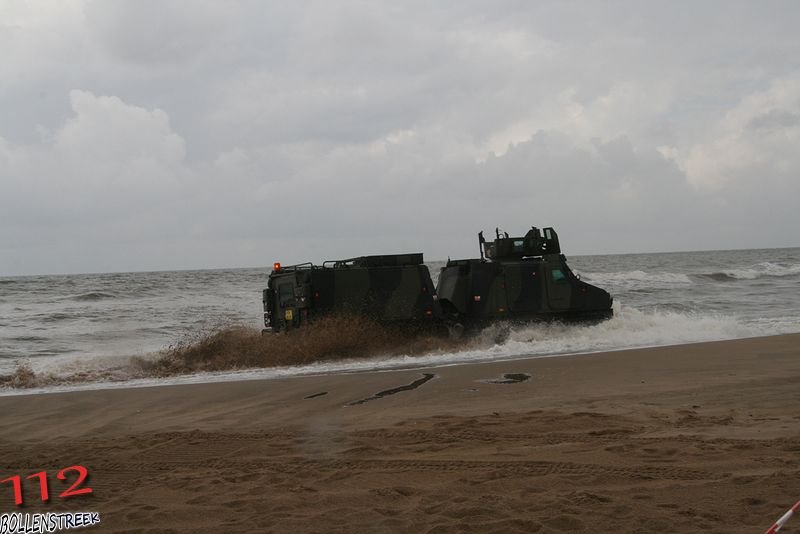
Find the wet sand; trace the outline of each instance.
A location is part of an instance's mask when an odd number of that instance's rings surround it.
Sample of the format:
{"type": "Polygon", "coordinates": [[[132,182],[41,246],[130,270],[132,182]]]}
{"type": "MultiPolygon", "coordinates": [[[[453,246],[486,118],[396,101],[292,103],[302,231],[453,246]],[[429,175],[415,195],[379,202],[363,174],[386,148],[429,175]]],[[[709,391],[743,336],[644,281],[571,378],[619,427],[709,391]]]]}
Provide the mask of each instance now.
{"type": "MultiPolygon", "coordinates": [[[[26,480],[25,509],[13,507],[9,485],[1,486],[2,511],[97,511],[103,523],[88,530],[119,532],[615,532],[762,532],[800,497],[800,334],[587,355],[387,372],[256,381],[0,397],[0,451],[2,478],[47,470],[51,475],[51,504],[37,504],[38,490],[26,480]],[[76,463],[88,467],[93,494],[61,500],[54,472],[76,463]]],[[[800,518],[794,518],[781,532],[800,532],[800,518]]]]}

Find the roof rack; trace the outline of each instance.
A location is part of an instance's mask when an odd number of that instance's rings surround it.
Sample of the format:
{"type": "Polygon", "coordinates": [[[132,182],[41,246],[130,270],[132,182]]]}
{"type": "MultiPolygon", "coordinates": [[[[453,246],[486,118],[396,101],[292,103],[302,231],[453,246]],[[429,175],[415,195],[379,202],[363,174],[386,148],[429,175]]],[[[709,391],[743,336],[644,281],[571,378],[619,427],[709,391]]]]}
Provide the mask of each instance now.
{"type": "Polygon", "coordinates": [[[412,253],[410,254],[399,254],[381,255],[361,256],[347,259],[337,260],[328,260],[323,263],[323,267],[328,268],[359,267],[382,267],[412,265],[421,265],[423,262],[423,253],[412,253]]]}

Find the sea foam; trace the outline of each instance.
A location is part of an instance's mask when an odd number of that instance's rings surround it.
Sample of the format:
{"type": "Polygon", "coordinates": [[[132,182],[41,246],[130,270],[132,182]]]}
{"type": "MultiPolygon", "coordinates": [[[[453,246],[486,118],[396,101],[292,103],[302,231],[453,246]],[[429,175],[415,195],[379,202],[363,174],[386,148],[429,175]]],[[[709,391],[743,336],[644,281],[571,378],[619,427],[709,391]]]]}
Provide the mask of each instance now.
{"type": "Polygon", "coordinates": [[[682,285],[691,284],[692,280],[687,274],[667,272],[654,272],[648,273],[641,270],[631,270],[633,271],[611,272],[593,272],[577,273],[587,281],[598,284],[609,283],[621,285],[659,284],[664,285],[682,285]]]}
{"type": "Polygon", "coordinates": [[[799,331],[800,319],[778,323],[771,321],[744,323],[731,316],[654,310],[646,312],[615,302],[613,318],[596,324],[574,324],[557,322],[516,325],[509,328],[491,327],[467,342],[458,350],[436,350],[429,352],[383,356],[379,354],[355,359],[338,359],[301,365],[192,373],[161,378],[143,376],[140,367],[128,365],[120,358],[90,358],[80,362],[51,360],[34,362],[33,371],[47,374],[50,386],[36,390],[51,391],[105,387],[138,386],[270,378],[337,373],[347,373],[451,365],[467,363],[512,360],[531,357],[555,357],[564,355],[751,337],[799,331]]]}
{"type": "Polygon", "coordinates": [[[800,264],[786,266],[769,262],[763,262],[747,269],[734,269],[720,271],[724,274],[734,279],[747,280],[752,280],[767,277],[783,277],[800,275],[800,264]]]}

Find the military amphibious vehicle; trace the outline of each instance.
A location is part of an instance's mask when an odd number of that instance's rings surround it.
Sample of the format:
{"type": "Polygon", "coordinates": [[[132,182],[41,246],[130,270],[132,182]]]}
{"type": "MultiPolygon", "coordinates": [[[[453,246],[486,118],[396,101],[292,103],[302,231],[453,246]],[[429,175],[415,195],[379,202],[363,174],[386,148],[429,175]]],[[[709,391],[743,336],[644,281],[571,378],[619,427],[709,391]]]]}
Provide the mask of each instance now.
{"type": "Polygon", "coordinates": [[[566,258],[561,252],[558,235],[551,226],[541,231],[533,226],[523,237],[510,237],[496,229],[496,237],[491,243],[485,240],[481,231],[478,236],[481,259],[451,260],[442,268],[437,285],[437,295],[443,319],[450,327],[474,329],[495,321],[506,320],[516,322],[551,320],[571,321],[602,320],[612,316],[612,299],[608,292],[583,281],[568,267],[566,258]]]}
{"type": "Polygon", "coordinates": [[[399,323],[420,327],[432,327],[441,317],[428,267],[424,265],[422,253],[367,256],[324,262],[321,266],[308,263],[289,266],[274,265],[268,281],[268,287],[263,290],[264,320],[265,327],[273,332],[286,330],[306,324],[314,318],[333,313],[344,313],[362,315],[387,323],[399,323]]]}
{"type": "Polygon", "coordinates": [[[485,241],[482,231],[479,236],[480,259],[449,260],[442,269],[435,289],[421,253],[367,256],[325,262],[321,265],[306,263],[289,266],[275,264],[263,294],[265,332],[278,332],[304,325],[318,317],[338,312],[368,316],[381,322],[414,326],[458,335],[465,330],[471,331],[497,321],[580,320],[599,320],[612,316],[612,298],[607,292],[580,280],[569,268],[561,251],[557,234],[553,228],[545,228],[543,234],[535,226],[522,237],[511,237],[496,230],[496,238],[491,242],[485,241]]]}

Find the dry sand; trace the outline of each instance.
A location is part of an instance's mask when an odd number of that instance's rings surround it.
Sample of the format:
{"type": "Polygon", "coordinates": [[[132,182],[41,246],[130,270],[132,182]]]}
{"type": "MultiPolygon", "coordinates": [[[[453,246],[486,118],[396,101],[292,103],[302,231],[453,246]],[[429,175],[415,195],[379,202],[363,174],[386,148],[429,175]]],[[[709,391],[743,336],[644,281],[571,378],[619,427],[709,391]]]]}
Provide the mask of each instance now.
{"type": "MultiPolygon", "coordinates": [[[[26,492],[26,511],[86,510],[101,512],[99,531],[266,532],[762,532],[800,497],[800,334],[588,355],[457,366],[420,370],[8,397],[0,398],[2,476],[56,470],[74,464],[87,465],[94,494],[63,501],[54,497],[50,506],[35,505],[35,485],[26,492]],[[358,403],[381,392],[423,380],[426,372],[435,376],[417,387],[358,403]],[[531,375],[524,383],[491,383],[513,372],[531,375]]],[[[10,487],[2,486],[0,512],[19,511],[10,503],[10,487]]],[[[798,517],[781,532],[800,532],[798,517]]]]}

